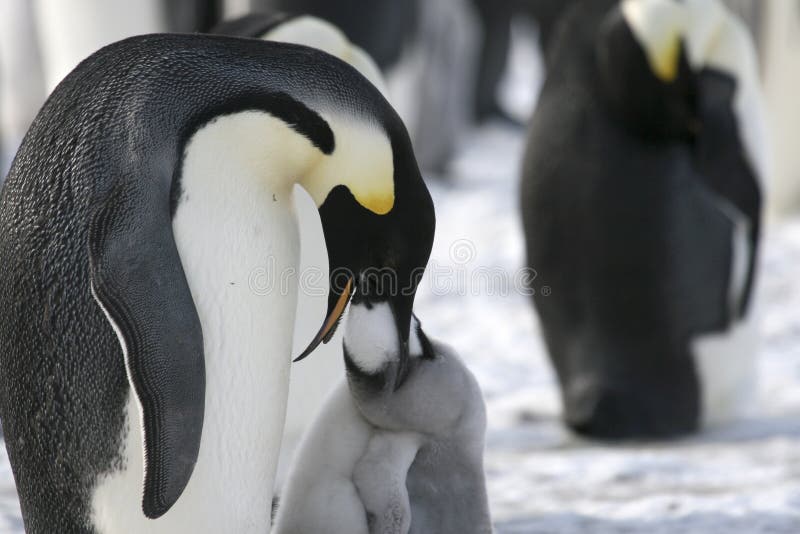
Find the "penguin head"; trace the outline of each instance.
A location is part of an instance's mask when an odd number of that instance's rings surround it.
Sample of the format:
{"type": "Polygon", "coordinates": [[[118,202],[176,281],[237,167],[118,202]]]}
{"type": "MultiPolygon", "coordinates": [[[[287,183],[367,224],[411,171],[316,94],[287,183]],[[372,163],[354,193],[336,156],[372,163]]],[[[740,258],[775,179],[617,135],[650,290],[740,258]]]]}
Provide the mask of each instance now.
{"type": "MultiPolygon", "coordinates": [[[[408,135],[398,119],[389,123],[399,125],[387,132],[391,147],[391,160],[385,160],[366,174],[362,180],[353,180],[333,188],[319,207],[319,211],[328,252],[330,275],[330,287],[327,316],[317,335],[297,360],[304,358],[322,342],[329,342],[351,296],[354,303],[369,308],[388,308],[391,312],[397,337],[394,349],[401,362],[407,361],[410,328],[414,297],[431,252],[435,223],[433,203],[415,160],[408,135]],[[390,180],[382,180],[379,175],[390,171],[390,180]]],[[[359,172],[365,172],[365,168],[359,165],[359,172]]],[[[362,322],[364,327],[369,329],[368,322],[362,322]]]]}
{"type": "Polygon", "coordinates": [[[641,136],[663,139],[691,140],[703,130],[701,104],[707,81],[712,85],[717,84],[718,76],[707,76],[708,72],[724,76],[732,87],[732,96],[727,103],[736,117],[743,143],[758,174],[764,174],[766,161],[763,139],[766,133],[755,48],[744,24],[718,0],[623,0],[605,16],[601,24],[596,45],[599,82],[614,114],[627,126],[641,136]]]}
{"type": "MultiPolygon", "coordinates": [[[[309,193],[319,209],[329,259],[330,287],[326,317],[318,333],[296,361],[306,357],[320,344],[330,341],[351,297],[355,303],[383,309],[379,304],[387,304],[394,319],[397,335],[394,348],[404,361],[408,355],[409,328],[415,292],[430,254],[435,223],[432,201],[420,174],[407,132],[400,119],[385,100],[373,108],[374,115],[367,118],[356,109],[344,110],[324,105],[319,108],[320,119],[312,129],[324,139],[323,154],[312,157],[304,154],[303,177],[298,183],[309,193]]],[[[324,20],[310,16],[264,15],[255,14],[220,26],[216,32],[256,37],[264,40],[303,45],[322,50],[355,68],[381,95],[370,97],[383,101],[388,91],[377,64],[362,49],[350,42],[341,30],[324,20]]],[[[374,314],[373,330],[386,332],[385,319],[381,314],[374,314]]],[[[370,321],[359,321],[367,328],[370,321]]]]}
{"type": "Polygon", "coordinates": [[[636,20],[636,26],[626,15],[627,11],[639,12],[648,1],[631,2],[623,2],[617,9],[612,9],[601,23],[596,44],[598,79],[601,94],[614,116],[636,135],[643,138],[689,140],[696,126],[695,99],[695,75],[689,64],[680,30],[678,13],[682,13],[675,0],[654,3],[652,17],[656,18],[655,11],[665,11],[669,16],[664,16],[650,28],[640,28],[644,23],[636,20]],[[657,47],[656,53],[649,51],[657,47]]]}

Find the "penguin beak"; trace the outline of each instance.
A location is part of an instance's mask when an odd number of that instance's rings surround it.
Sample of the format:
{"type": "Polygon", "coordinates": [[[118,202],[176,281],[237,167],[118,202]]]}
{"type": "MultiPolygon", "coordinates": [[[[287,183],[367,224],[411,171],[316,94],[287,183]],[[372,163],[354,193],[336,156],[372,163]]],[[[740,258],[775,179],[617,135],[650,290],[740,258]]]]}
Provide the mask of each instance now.
{"type": "MultiPolygon", "coordinates": [[[[397,352],[401,368],[396,381],[397,388],[407,375],[409,333],[415,294],[431,252],[435,223],[433,203],[410,150],[410,143],[407,139],[401,144],[409,146],[409,150],[395,151],[393,164],[395,176],[393,193],[394,205],[387,213],[381,213],[369,207],[352,194],[348,187],[340,185],[331,190],[319,210],[328,255],[330,287],[326,317],[315,337],[295,361],[304,359],[321,343],[329,342],[349,302],[369,304],[387,303],[391,310],[397,334],[397,352]]],[[[386,328],[385,324],[374,328],[386,328]]]]}
{"type": "Polygon", "coordinates": [[[332,337],[351,298],[355,301],[376,303],[382,301],[387,301],[392,312],[394,326],[398,336],[397,345],[398,368],[394,383],[395,390],[402,386],[408,375],[410,358],[409,349],[410,326],[411,322],[414,298],[414,292],[402,291],[383,296],[383,291],[376,292],[369,289],[370,283],[362,273],[360,286],[360,290],[356,291],[353,277],[347,277],[342,292],[337,291],[333,282],[329,295],[328,312],[321,328],[308,346],[294,361],[297,362],[305,358],[315,350],[320,344],[329,342],[332,337]]]}
{"type": "Polygon", "coordinates": [[[293,362],[301,361],[309,355],[322,343],[328,343],[333,336],[350,299],[353,292],[353,277],[348,277],[344,289],[339,295],[335,294],[332,288],[329,294],[329,302],[327,314],[322,326],[308,346],[293,362]]]}

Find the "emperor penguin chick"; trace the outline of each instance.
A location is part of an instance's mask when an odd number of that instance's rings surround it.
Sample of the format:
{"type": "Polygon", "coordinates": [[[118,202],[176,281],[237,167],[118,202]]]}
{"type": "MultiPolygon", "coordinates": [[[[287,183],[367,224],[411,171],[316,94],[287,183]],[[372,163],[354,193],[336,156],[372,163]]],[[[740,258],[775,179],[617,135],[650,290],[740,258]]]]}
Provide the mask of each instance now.
{"type": "Polygon", "coordinates": [[[388,303],[361,302],[351,305],[344,340],[347,380],[334,390],[304,439],[294,461],[276,518],[276,534],[327,532],[332,534],[415,533],[490,533],[491,526],[483,465],[483,456],[486,419],[484,402],[477,381],[452,349],[428,339],[415,316],[412,320],[408,359],[391,350],[396,334],[388,303]]]}

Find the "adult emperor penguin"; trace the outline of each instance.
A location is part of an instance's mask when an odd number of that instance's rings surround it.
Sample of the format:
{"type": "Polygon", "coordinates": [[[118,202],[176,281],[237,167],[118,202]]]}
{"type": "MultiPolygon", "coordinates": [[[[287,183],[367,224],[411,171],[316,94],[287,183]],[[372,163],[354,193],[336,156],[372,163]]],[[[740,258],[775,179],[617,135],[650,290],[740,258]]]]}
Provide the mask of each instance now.
{"type": "Polygon", "coordinates": [[[738,414],[754,374],[753,297],[764,179],[768,172],[765,132],[754,50],[744,26],[717,0],[585,0],[566,13],[551,49],[549,72],[530,128],[522,188],[522,207],[529,265],[538,272],[537,283],[550,285],[549,295],[539,293],[534,297],[550,356],[559,377],[567,424],[579,432],[603,438],[662,437],[682,434],[738,414]]]}
{"type": "Polygon", "coordinates": [[[361,288],[365,296],[388,306],[397,325],[395,352],[406,355],[415,287],[430,253],[434,223],[432,204],[401,121],[373,85],[345,63],[323,52],[296,45],[205,35],[152,35],[131,38],[104,48],[79,65],[56,89],[28,131],[0,197],[0,257],[5,273],[0,282],[0,411],[27,532],[43,532],[263,532],[269,528],[274,472],[283,425],[297,287],[292,281],[298,250],[291,192],[299,183],[318,204],[328,251],[332,282],[326,321],[302,357],[331,335],[362,272],[374,268],[391,270],[395,286],[361,288]],[[255,272],[269,283],[254,283],[255,272]]]}
{"type": "Polygon", "coordinates": [[[404,533],[488,533],[492,532],[483,464],[486,417],[481,391],[473,375],[450,348],[428,339],[415,316],[411,331],[409,360],[402,361],[389,341],[397,336],[388,305],[361,300],[357,291],[347,318],[344,340],[348,379],[339,385],[320,412],[297,455],[277,515],[274,534],[324,532],[329,534],[404,533]]]}

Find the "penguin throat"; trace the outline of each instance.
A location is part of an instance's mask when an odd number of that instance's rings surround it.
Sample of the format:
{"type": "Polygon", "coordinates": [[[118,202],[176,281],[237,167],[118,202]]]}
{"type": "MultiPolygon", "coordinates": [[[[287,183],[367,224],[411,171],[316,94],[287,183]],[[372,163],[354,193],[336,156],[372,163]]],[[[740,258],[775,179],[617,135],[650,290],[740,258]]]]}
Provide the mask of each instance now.
{"type": "Polygon", "coordinates": [[[346,325],[344,335],[344,344],[348,354],[353,363],[362,371],[369,374],[375,374],[381,371],[389,362],[398,360],[399,356],[398,334],[391,308],[387,302],[371,304],[369,308],[364,304],[351,304],[346,320],[346,325]]]}

